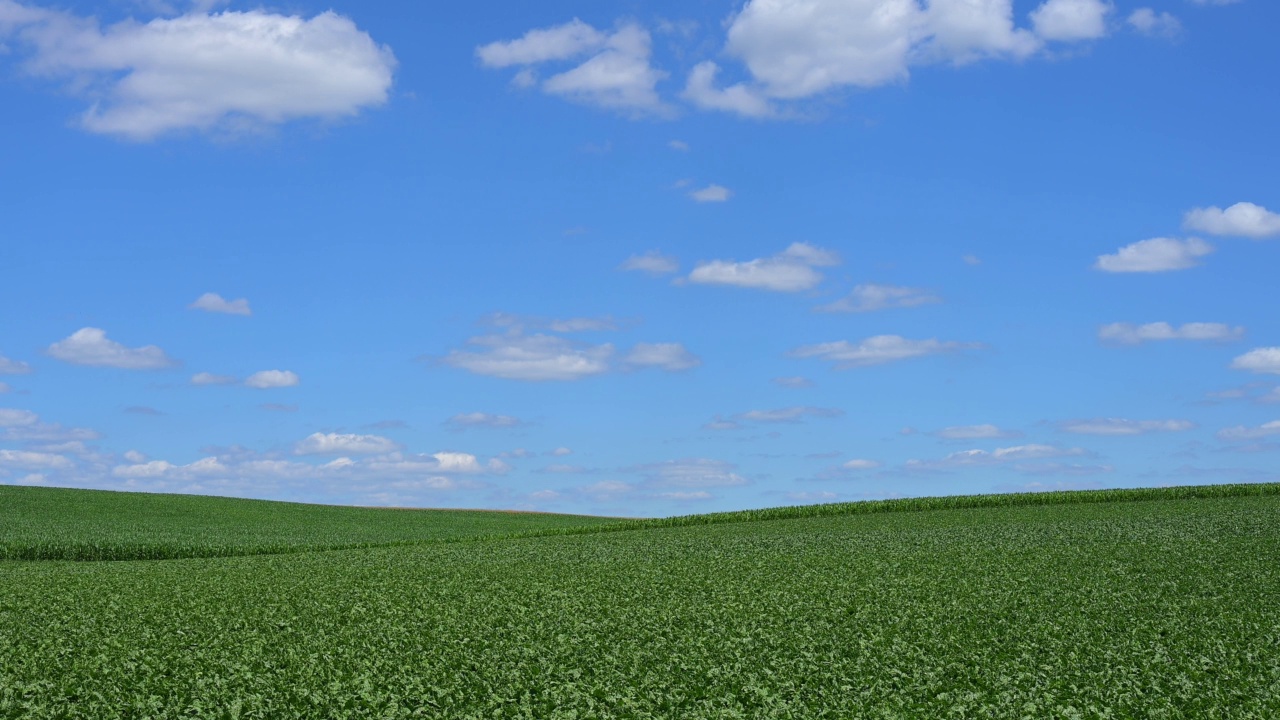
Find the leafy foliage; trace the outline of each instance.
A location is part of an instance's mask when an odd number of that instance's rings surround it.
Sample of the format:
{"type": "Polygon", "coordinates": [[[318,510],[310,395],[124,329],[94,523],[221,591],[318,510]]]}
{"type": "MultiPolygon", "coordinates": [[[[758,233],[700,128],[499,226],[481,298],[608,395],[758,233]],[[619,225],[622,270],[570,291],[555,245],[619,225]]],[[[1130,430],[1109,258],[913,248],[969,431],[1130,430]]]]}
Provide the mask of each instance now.
{"type": "Polygon", "coordinates": [[[0,562],[0,718],[280,718],[1275,718],[1280,712],[1280,497],[1271,494],[1203,498],[1178,489],[1137,502],[1010,504],[899,512],[850,513],[741,522],[652,526],[633,531],[426,544],[317,553],[114,563],[0,562]]]}

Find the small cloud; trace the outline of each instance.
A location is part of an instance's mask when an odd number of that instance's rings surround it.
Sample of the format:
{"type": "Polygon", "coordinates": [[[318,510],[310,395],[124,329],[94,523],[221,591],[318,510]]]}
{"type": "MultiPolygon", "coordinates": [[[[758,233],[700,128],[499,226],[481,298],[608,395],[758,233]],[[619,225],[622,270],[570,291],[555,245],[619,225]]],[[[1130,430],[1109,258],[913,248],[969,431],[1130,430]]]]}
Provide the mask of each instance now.
{"type": "Polygon", "coordinates": [[[245,386],[260,389],[283,388],[297,386],[300,381],[299,376],[292,371],[270,370],[255,372],[244,381],[245,386]]]}
{"type": "Polygon", "coordinates": [[[1078,434],[1105,436],[1131,436],[1162,432],[1180,432],[1196,428],[1195,424],[1186,420],[1151,420],[1141,421],[1118,418],[1104,418],[1088,420],[1071,420],[1059,423],[1059,429],[1064,432],[1078,434]]]}
{"type": "Polygon", "coordinates": [[[1215,235],[1245,237],[1257,239],[1280,236],[1280,214],[1272,212],[1263,207],[1247,202],[1240,202],[1224,210],[1218,207],[1198,208],[1189,211],[1184,218],[1184,227],[1215,235]]]}
{"type": "Polygon", "coordinates": [[[592,346],[574,343],[561,337],[539,334],[529,335],[517,332],[501,335],[490,335],[472,338],[467,343],[476,350],[453,350],[439,362],[476,374],[523,381],[573,381],[608,372],[614,351],[613,345],[605,344],[592,346]]]}
{"type": "Polygon", "coordinates": [[[663,500],[686,501],[699,501],[712,499],[714,496],[710,493],[706,491],[676,491],[672,492],[659,493],[656,497],[663,500]]]}
{"type": "Polygon", "coordinates": [[[875,460],[861,459],[853,459],[841,464],[840,467],[846,470],[861,471],[876,469],[880,467],[881,463],[875,460]]]}
{"type": "Polygon", "coordinates": [[[786,408],[767,410],[751,410],[735,416],[736,419],[748,422],[761,423],[793,423],[800,422],[807,418],[832,418],[844,416],[844,411],[839,409],[804,406],[795,406],[786,408]]]}
{"type": "Polygon", "coordinates": [[[981,425],[959,426],[948,427],[931,434],[944,439],[961,440],[994,439],[1021,437],[1021,432],[1004,430],[992,424],[983,424],[981,425]]]}
{"type": "Polygon", "coordinates": [[[623,360],[624,364],[633,368],[656,368],[671,372],[676,372],[690,369],[701,365],[701,360],[686,349],[681,343],[637,343],[623,360]]]}
{"type": "Polygon", "coordinates": [[[1188,323],[1176,328],[1165,321],[1140,325],[1128,323],[1114,323],[1100,327],[1098,337],[1104,341],[1125,344],[1139,344],[1149,341],[1162,341],[1173,340],[1226,342],[1242,339],[1246,328],[1238,326],[1234,327],[1220,323],[1188,323]]]}
{"type": "Polygon", "coordinates": [[[230,385],[239,383],[239,379],[233,376],[221,375],[205,372],[194,374],[190,381],[192,385],[202,386],[213,385],[230,385]]]}
{"type": "Polygon", "coordinates": [[[67,338],[51,345],[47,351],[50,356],[68,363],[85,366],[107,367],[136,370],[156,370],[169,368],[179,364],[158,347],[153,345],[136,348],[129,348],[108,338],[102,329],[87,327],[77,331],[67,338]]]}
{"type": "Polygon", "coordinates": [[[726,87],[717,87],[715,82],[720,69],[714,61],[702,61],[691,70],[681,96],[698,108],[706,110],[716,110],[753,118],[767,118],[775,116],[777,112],[770,102],[757,88],[742,82],[726,87]]]}
{"type": "Polygon", "coordinates": [[[371,429],[380,429],[384,430],[391,429],[405,429],[409,427],[408,423],[403,420],[397,419],[390,419],[378,421],[364,426],[371,429]]]}
{"type": "Polygon", "coordinates": [[[733,472],[736,466],[722,461],[703,458],[688,458],[639,466],[633,470],[644,476],[648,486],[656,487],[697,488],[739,486],[749,484],[747,479],[733,472]]]}
{"type": "Polygon", "coordinates": [[[655,250],[641,255],[633,255],[620,265],[618,269],[625,271],[638,271],[656,275],[668,274],[678,272],[679,268],[679,263],[674,257],[666,256],[655,250]]]}
{"type": "Polygon", "coordinates": [[[455,415],[448,420],[447,424],[459,429],[472,428],[492,428],[496,429],[520,427],[526,424],[517,417],[479,412],[473,412],[455,415]]]}
{"type": "Polygon", "coordinates": [[[856,286],[848,296],[832,303],[814,308],[820,312],[843,313],[858,313],[897,308],[909,308],[942,302],[940,298],[922,289],[887,285],[867,284],[856,286]]]}
{"type": "Polygon", "coordinates": [[[131,463],[138,464],[146,462],[149,457],[145,454],[135,450],[130,450],[123,454],[124,459],[131,463]]]}
{"type": "Polygon", "coordinates": [[[724,202],[732,198],[733,192],[727,188],[716,184],[711,184],[703,188],[690,192],[688,196],[700,203],[715,203],[724,202]]]}
{"type": "Polygon", "coordinates": [[[7,408],[0,408],[0,428],[8,428],[28,426],[35,426],[39,421],[39,416],[35,413],[27,410],[7,408]]]}
{"type": "Polygon", "coordinates": [[[1094,267],[1099,270],[1111,273],[1151,273],[1184,270],[1200,265],[1199,259],[1212,253],[1214,249],[1212,245],[1197,238],[1190,238],[1183,240],[1168,238],[1155,238],[1142,241],[1120,248],[1115,254],[1099,256],[1094,267]]]}
{"type": "Polygon", "coordinates": [[[399,444],[387,438],[374,435],[345,434],[331,433],[327,434],[316,432],[301,441],[293,448],[296,455],[333,455],[382,454],[395,452],[401,448],[399,444]]]}
{"type": "Polygon", "coordinates": [[[710,421],[702,426],[703,429],[717,431],[728,431],[741,429],[742,425],[735,421],[717,415],[710,421]]]}
{"type": "Polygon", "coordinates": [[[248,300],[243,298],[231,301],[226,300],[216,293],[205,293],[189,306],[189,309],[195,309],[215,313],[249,316],[252,314],[248,300]]]}
{"type": "Polygon", "coordinates": [[[838,265],[841,261],[837,253],[804,243],[794,243],[779,255],[747,261],[719,260],[699,263],[687,278],[690,283],[732,286],[781,292],[798,292],[812,289],[822,281],[823,275],[813,268],[838,265]]]}
{"type": "Polygon", "coordinates": [[[813,381],[808,378],[801,376],[793,376],[791,377],[779,377],[771,379],[773,383],[782,387],[795,389],[808,388],[815,386],[813,381]]]}
{"type": "Polygon", "coordinates": [[[10,359],[0,354],[0,375],[24,375],[29,374],[33,371],[31,367],[28,363],[10,359]]]}
{"type": "Polygon", "coordinates": [[[149,416],[163,416],[165,413],[157,409],[145,406],[129,406],[124,409],[125,414],[129,414],[149,416]]]}
{"type": "Polygon", "coordinates": [[[570,448],[566,447],[558,447],[550,452],[550,455],[558,457],[563,457],[568,456],[573,454],[573,452],[570,448]]]}
{"type": "Polygon", "coordinates": [[[671,140],[666,144],[670,149],[682,152],[688,152],[690,148],[689,144],[680,140],[671,140]]]}
{"type": "Polygon", "coordinates": [[[1127,18],[1127,23],[1136,31],[1144,35],[1171,38],[1177,37],[1181,33],[1182,25],[1176,17],[1167,12],[1158,12],[1150,8],[1143,7],[1133,11],[1127,18]]]}
{"type": "Polygon", "coordinates": [[[854,344],[847,341],[840,341],[799,347],[789,353],[794,358],[814,358],[832,362],[837,370],[866,367],[931,355],[956,353],[966,350],[983,348],[980,343],[945,342],[934,339],[914,340],[892,335],[873,336],[854,344]]]}
{"type": "Polygon", "coordinates": [[[972,266],[977,266],[982,264],[982,260],[976,256],[971,254],[967,254],[962,257],[962,261],[966,264],[972,266]]]}
{"type": "Polygon", "coordinates": [[[1239,426],[1223,429],[1216,434],[1218,438],[1225,441],[1232,442],[1255,440],[1280,435],[1280,420],[1268,422],[1258,427],[1239,426]]]}
{"type": "Polygon", "coordinates": [[[1232,369],[1244,370],[1262,374],[1280,374],[1280,347],[1268,347],[1256,349],[1235,358],[1231,365],[1232,369]]]}
{"type": "Polygon", "coordinates": [[[1081,41],[1101,38],[1107,34],[1107,18],[1114,8],[1107,0],[1047,0],[1029,14],[1036,35],[1047,40],[1060,41],[1081,41]]]}

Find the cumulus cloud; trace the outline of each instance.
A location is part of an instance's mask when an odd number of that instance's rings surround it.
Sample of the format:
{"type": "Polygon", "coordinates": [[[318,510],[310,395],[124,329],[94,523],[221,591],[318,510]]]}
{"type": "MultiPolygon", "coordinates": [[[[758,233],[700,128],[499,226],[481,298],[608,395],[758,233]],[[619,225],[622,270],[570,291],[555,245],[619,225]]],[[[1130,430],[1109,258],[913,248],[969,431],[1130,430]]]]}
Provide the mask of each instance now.
{"type": "Polygon", "coordinates": [[[937,437],[956,440],[993,439],[1016,437],[1021,436],[1020,432],[1004,430],[995,425],[989,424],[947,427],[932,433],[937,437]]]}
{"type": "Polygon", "coordinates": [[[378,454],[394,452],[400,449],[399,444],[387,438],[375,435],[324,433],[316,432],[295,445],[294,452],[299,455],[317,455],[378,454]]]}
{"type": "Polygon", "coordinates": [[[1258,239],[1280,236],[1280,214],[1272,212],[1263,207],[1247,202],[1239,202],[1224,210],[1218,207],[1198,208],[1189,211],[1184,218],[1185,227],[1215,235],[1226,236],[1237,236],[1258,239]]]}
{"type": "Polygon", "coordinates": [[[489,335],[472,338],[467,343],[475,350],[453,350],[439,361],[444,364],[476,374],[525,381],[571,381],[605,373],[609,370],[614,348],[612,344],[582,345],[559,337],[542,334],[527,335],[517,332],[504,335],[489,335]]]}
{"type": "Polygon", "coordinates": [[[35,425],[39,420],[39,416],[31,411],[20,409],[4,408],[0,408],[0,428],[6,428],[35,425]]]}
{"type": "Polygon", "coordinates": [[[1212,253],[1214,249],[1212,245],[1198,238],[1190,238],[1183,240],[1168,238],[1153,238],[1128,245],[1121,248],[1115,254],[1099,256],[1095,265],[1096,270],[1113,273],[1145,273],[1164,272],[1188,269],[1200,265],[1199,259],[1212,253]]]}
{"type": "Polygon", "coordinates": [[[812,289],[822,281],[824,275],[813,268],[839,265],[840,259],[836,253],[804,243],[794,243],[779,255],[742,262],[730,260],[717,260],[699,263],[687,278],[689,282],[714,285],[723,285],[783,292],[797,292],[812,289]]]}
{"type": "Polygon", "coordinates": [[[1167,12],[1158,12],[1150,8],[1145,7],[1134,10],[1128,17],[1126,21],[1135,31],[1148,36],[1176,37],[1181,33],[1182,25],[1176,17],[1167,12]]]}
{"type": "Polygon", "coordinates": [[[1031,12],[1030,17],[1035,33],[1039,36],[1048,40],[1063,41],[1077,41],[1101,38],[1107,34],[1107,17],[1114,9],[1111,3],[1100,0],[1048,0],[1031,12]]]}
{"type": "Polygon", "coordinates": [[[731,198],[733,193],[730,189],[716,184],[710,184],[705,187],[690,192],[688,196],[700,203],[713,203],[725,202],[731,198]]]}
{"type": "Polygon", "coordinates": [[[601,31],[575,18],[564,25],[532,30],[516,40],[494,42],[477,48],[476,53],[482,64],[490,68],[522,67],[516,77],[518,85],[528,87],[539,85],[545,93],[635,116],[670,116],[674,110],[659,97],[655,86],[668,74],[651,66],[651,35],[637,23],[622,23],[611,33],[601,31]],[[539,82],[536,67],[544,64],[577,59],[585,55],[590,55],[578,65],[539,82]]]}
{"type": "Polygon", "coordinates": [[[889,285],[865,284],[856,286],[848,296],[829,304],[815,308],[820,312],[847,313],[858,313],[897,308],[908,308],[941,302],[940,298],[922,289],[889,285]]]}
{"type": "Polygon", "coordinates": [[[1280,435],[1280,420],[1268,422],[1256,427],[1239,426],[1223,429],[1217,433],[1218,438],[1228,442],[1249,441],[1280,435]]]}
{"type": "Polygon", "coordinates": [[[1104,436],[1131,436],[1162,432],[1181,432],[1193,429],[1197,426],[1188,420],[1135,420],[1119,418],[1103,418],[1086,420],[1069,420],[1059,424],[1059,429],[1067,433],[1104,436]]]}
{"type": "Polygon", "coordinates": [[[633,368],[656,368],[672,372],[687,370],[701,365],[701,360],[679,343],[637,343],[623,360],[624,364],[633,368]]]}
{"type": "Polygon", "coordinates": [[[67,338],[51,345],[47,351],[50,356],[71,364],[138,370],[154,370],[170,368],[178,364],[159,347],[152,345],[132,349],[109,339],[103,329],[87,327],[77,331],[67,338]]]}
{"type": "Polygon", "coordinates": [[[1183,340],[1192,341],[1216,341],[1221,342],[1238,340],[1244,337],[1245,328],[1238,326],[1234,327],[1220,323],[1188,323],[1176,328],[1165,321],[1140,325],[1128,323],[1113,323],[1100,327],[1098,335],[1101,340],[1123,344],[1139,344],[1149,341],[1183,340]]]}
{"type": "Polygon", "coordinates": [[[762,118],[772,117],[778,114],[774,106],[763,94],[761,89],[741,82],[727,87],[720,88],[716,87],[715,80],[720,71],[719,65],[712,61],[705,61],[696,65],[691,71],[681,97],[700,109],[724,111],[747,117],[762,118]]]}
{"type": "Polygon", "coordinates": [[[396,62],[390,49],[377,43],[348,18],[329,11],[308,19],[259,10],[212,13],[197,11],[177,17],[138,22],[130,20],[103,27],[94,19],[63,12],[33,8],[2,0],[30,75],[67,79],[69,90],[92,101],[79,123],[87,130],[141,141],[178,130],[239,129],[273,125],[301,118],[333,119],[354,116],[365,108],[386,103],[396,62]]]}
{"type": "Polygon", "coordinates": [[[456,414],[448,420],[447,424],[459,428],[470,428],[474,427],[489,428],[513,428],[525,425],[524,421],[514,416],[492,414],[480,412],[456,414]]]}
{"type": "Polygon", "coordinates": [[[653,275],[671,274],[679,271],[679,263],[674,257],[666,256],[657,251],[651,251],[641,255],[632,255],[619,266],[619,270],[644,272],[653,275]]]}
{"type": "Polygon", "coordinates": [[[66,457],[51,453],[0,449],[0,468],[18,468],[28,470],[39,470],[64,469],[72,467],[73,463],[66,457]]]}
{"type": "Polygon", "coordinates": [[[218,385],[225,385],[236,384],[240,381],[235,376],[221,375],[205,372],[201,372],[192,376],[190,383],[197,386],[218,385]]]}
{"type": "Polygon", "coordinates": [[[33,371],[31,367],[28,363],[10,359],[0,354],[0,375],[22,375],[29,374],[33,371]]]}
{"type": "Polygon", "coordinates": [[[789,353],[794,358],[814,358],[833,362],[836,369],[842,370],[876,365],[930,355],[956,353],[964,350],[981,348],[982,344],[945,341],[935,339],[913,340],[894,335],[881,335],[865,339],[856,344],[845,341],[824,343],[799,347],[789,353]]]}
{"type": "Polygon", "coordinates": [[[1232,363],[1231,368],[1265,374],[1280,374],[1280,347],[1267,347],[1256,349],[1235,358],[1232,363]]]}
{"type": "Polygon", "coordinates": [[[250,388],[264,389],[280,388],[297,386],[300,381],[299,375],[291,371],[269,370],[252,373],[243,383],[250,388]]]}
{"type": "Polygon", "coordinates": [[[37,414],[28,410],[11,408],[0,408],[0,441],[32,443],[78,443],[95,440],[100,437],[99,432],[86,428],[68,428],[56,423],[43,423],[37,414]]]}
{"type": "Polygon", "coordinates": [[[195,309],[207,312],[245,316],[253,315],[248,300],[243,298],[230,301],[226,300],[216,293],[205,293],[190,305],[188,309],[195,309]]]}

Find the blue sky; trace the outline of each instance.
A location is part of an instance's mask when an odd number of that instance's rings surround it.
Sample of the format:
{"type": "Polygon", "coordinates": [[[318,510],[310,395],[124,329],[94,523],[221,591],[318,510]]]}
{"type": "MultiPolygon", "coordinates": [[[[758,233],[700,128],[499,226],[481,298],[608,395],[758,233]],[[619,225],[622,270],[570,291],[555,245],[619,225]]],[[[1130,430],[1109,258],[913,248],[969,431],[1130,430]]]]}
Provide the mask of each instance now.
{"type": "Polygon", "coordinates": [[[774,0],[629,3],[432,3],[0,2],[0,482],[402,506],[513,508],[626,515],[660,515],[850,499],[1022,490],[1275,480],[1280,440],[1280,319],[1274,309],[1280,253],[1279,49],[1271,38],[1280,10],[1271,2],[1044,0],[774,0]]]}

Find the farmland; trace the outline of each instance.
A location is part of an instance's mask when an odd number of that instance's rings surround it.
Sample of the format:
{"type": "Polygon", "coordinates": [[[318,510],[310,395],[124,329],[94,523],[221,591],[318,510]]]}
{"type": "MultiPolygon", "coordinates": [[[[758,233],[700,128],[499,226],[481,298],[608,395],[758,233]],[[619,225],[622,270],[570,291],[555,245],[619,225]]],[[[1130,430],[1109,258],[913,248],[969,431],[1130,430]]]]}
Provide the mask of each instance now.
{"type": "MultiPolygon", "coordinates": [[[[1280,485],[1083,495],[1013,496],[857,505],[618,524],[586,518],[506,515],[472,530],[432,533],[431,524],[318,532],[315,548],[378,540],[396,545],[305,552],[308,506],[289,506],[299,520],[269,541],[251,542],[257,527],[240,514],[239,556],[120,562],[0,561],[0,718],[204,717],[673,718],[1274,718],[1280,708],[1280,485]],[[256,554],[283,545],[285,554],[256,554]]],[[[15,547],[53,526],[5,506],[0,540],[15,547]]],[[[112,541],[110,520],[67,528],[70,547],[112,541]]],[[[172,516],[159,524],[177,546],[199,547],[172,516]]],[[[126,540],[160,537],[141,517],[126,540]]],[[[391,511],[370,511],[392,523],[410,523],[391,511]]]]}

